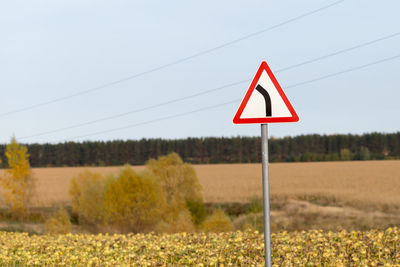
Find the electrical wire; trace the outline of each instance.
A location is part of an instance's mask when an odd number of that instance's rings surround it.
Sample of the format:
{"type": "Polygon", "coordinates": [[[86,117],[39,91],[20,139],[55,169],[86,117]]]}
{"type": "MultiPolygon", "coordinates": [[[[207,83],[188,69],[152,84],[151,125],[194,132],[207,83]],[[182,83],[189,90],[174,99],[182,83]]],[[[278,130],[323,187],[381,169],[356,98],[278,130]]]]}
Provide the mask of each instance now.
{"type": "MultiPolygon", "coordinates": [[[[153,105],[109,116],[98,119],[76,124],[69,126],[56,129],[18,138],[22,140],[45,135],[81,127],[117,118],[148,110],[179,102],[211,93],[224,89],[238,85],[244,84],[252,80],[250,79],[245,79],[228,84],[207,90],[206,90],[190,95],[178,98],[173,99],[153,105]]],[[[300,67],[309,64],[331,57],[365,47],[400,35],[400,31],[395,33],[391,34],[372,40],[353,46],[343,49],[318,57],[288,66],[274,71],[275,73],[279,73],[300,67]]]]}
{"type": "Polygon", "coordinates": [[[369,67],[375,65],[379,64],[396,59],[400,58],[400,55],[394,55],[396,56],[389,57],[376,61],[365,64],[348,69],[334,73],[323,76],[313,79],[305,81],[291,85],[284,87],[287,88],[292,88],[300,86],[318,81],[337,76],[343,74],[351,72],[369,67]]]}
{"type": "Polygon", "coordinates": [[[164,106],[170,104],[193,98],[223,89],[231,87],[237,85],[243,84],[249,81],[249,79],[244,80],[225,85],[215,88],[204,91],[191,95],[179,98],[174,99],[164,102],[149,106],[118,114],[86,122],[70,126],[44,132],[22,137],[18,140],[22,140],[30,138],[41,136],[53,133],[59,132],[76,128],[93,124],[117,118],[144,111],[164,106]]]}
{"type": "Polygon", "coordinates": [[[8,116],[9,115],[26,111],[30,110],[47,105],[55,103],[79,96],[91,93],[95,91],[128,81],[166,68],[185,62],[190,60],[210,53],[221,49],[231,45],[256,36],[269,31],[288,24],[322,11],[337,5],[345,1],[346,0],[340,0],[329,4],[282,22],[258,31],[245,35],[241,37],[222,44],[193,54],[157,67],[141,72],[107,83],[72,94],[63,96],[22,108],[9,111],[4,113],[0,113],[0,117],[8,116]]]}
{"type": "MultiPolygon", "coordinates": [[[[184,116],[195,113],[212,109],[239,102],[242,99],[237,99],[222,103],[194,110],[173,115],[159,118],[152,120],[138,123],[116,128],[111,129],[73,137],[67,140],[72,140],[102,134],[126,129],[157,122],[175,118],[184,116]]],[[[400,58],[400,54],[372,62],[358,66],[341,71],[333,73],[316,78],[308,80],[284,87],[287,88],[291,88],[298,87],[303,85],[330,78],[347,73],[352,72],[372,66],[400,58]]]]}
{"type": "Polygon", "coordinates": [[[184,116],[215,108],[221,107],[227,105],[235,103],[236,103],[241,99],[237,99],[226,102],[210,106],[205,107],[198,109],[186,112],[168,116],[159,118],[152,120],[139,123],[132,124],[125,126],[97,132],[85,135],[77,136],[70,138],[72,140],[82,138],[89,136],[98,135],[100,134],[112,132],[126,129],[139,126],[148,124],[161,121],[170,119],[184,116]]]}

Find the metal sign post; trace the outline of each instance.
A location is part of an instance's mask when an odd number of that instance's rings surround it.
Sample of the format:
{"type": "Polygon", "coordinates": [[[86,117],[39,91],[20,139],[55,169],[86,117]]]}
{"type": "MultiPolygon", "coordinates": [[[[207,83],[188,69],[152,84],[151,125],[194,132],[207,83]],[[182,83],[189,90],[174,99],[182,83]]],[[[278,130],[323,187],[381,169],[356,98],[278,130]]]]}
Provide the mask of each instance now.
{"type": "Polygon", "coordinates": [[[272,267],[271,246],[270,207],[268,152],[268,127],[267,123],[272,123],[295,122],[299,121],[299,117],[273,74],[267,63],[263,60],[233,119],[233,123],[237,124],[256,123],[261,123],[262,166],[263,198],[264,234],[265,262],[265,266],[272,267]]]}
{"type": "Polygon", "coordinates": [[[271,238],[270,215],[270,205],[269,182],[269,175],[268,142],[268,124],[261,124],[261,134],[262,170],[263,195],[263,207],[264,229],[264,238],[265,260],[265,266],[270,267],[272,266],[271,247],[271,238]]]}

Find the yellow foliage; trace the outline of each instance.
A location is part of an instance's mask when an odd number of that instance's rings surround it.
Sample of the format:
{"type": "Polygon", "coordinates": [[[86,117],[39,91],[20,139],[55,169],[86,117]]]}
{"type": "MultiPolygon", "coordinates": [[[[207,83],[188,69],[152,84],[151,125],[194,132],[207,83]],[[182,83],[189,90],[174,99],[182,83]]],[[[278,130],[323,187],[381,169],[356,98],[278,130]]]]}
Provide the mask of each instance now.
{"type": "Polygon", "coordinates": [[[106,186],[104,193],[103,205],[105,222],[109,225],[117,228],[122,232],[145,232],[153,230],[155,225],[160,221],[160,217],[163,206],[163,194],[155,178],[149,173],[145,172],[141,173],[137,173],[127,165],[120,173],[118,177],[109,181],[106,186]]]}
{"type": "Polygon", "coordinates": [[[233,225],[229,217],[221,210],[215,210],[212,215],[205,220],[202,225],[202,229],[206,232],[228,232],[233,230],[233,225]]]}
{"type": "Polygon", "coordinates": [[[29,155],[27,152],[27,147],[17,143],[15,137],[13,137],[10,144],[7,146],[5,154],[7,158],[9,167],[6,171],[4,177],[1,177],[1,184],[4,190],[2,194],[5,200],[5,202],[10,208],[14,216],[21,219],[25,216],[28,208],[28,203],[30,195],[33,189],[33,181],[29,161],[29,155]]]}
{"type": "Polygon", "coordinates": [[[61,208],[50,218],[45,222],[45,233],[50,234],[65,234],[70,232],[71,230],[71,224],[69,215],[67,211],[63,208],[61,208]]]}
{"type": "Polygon", "coordinates": [[[180,212],[187,210],[186,201],[202,201],[202,187],[198,179],[194,168],[189,164],[183,162],[179,155],[175,153],[168,154],[170,155],[159,157],[157,160],[153,159],[149,160],[146,166],[148,170],[155,175],[164,193],[166,204],[166,209],[164,213],[165,216],[171,216],[175,218],[179,216],[180,212]]]}
{"type": "MultiPolygon", "coordinates": [[[[237,231],[228,233],[163,234],[107,235],[72,234],[60,235],[29,235],[25,233],[18,233],[0,232],[0,241],[2,248],[0,255],[0,266],[264,266],[264,242],[263,235],[256,231],[237,231]]],[[[272,260],[272,266],[400,266],[400,229],[395,227],[384,230],[327,232],[317,230],[273,233],[271,238],[272,260]]]]}
{"type": "Polygon", "coordinates": [[[157,232],[164,233],[176,233],[183,232],[190,233],[195,231],[195,229],[190,212],[186,210],[180,212],[177,218],[171,218],[167,221],[169,222],[163,221],[157,225],[156,230],[157,232]]]}
{"type": "Polygon", "coordinates": [[[87,170],[75,177],[71,180],[69,194],[70,194],[73,211],[78,214],[80,223],[90,224],[97,224],[103,220],[102,207],[103,209],[103,194],[105,186],[105,178],[101,174],[97,173],[93,173],[87,170]]]}
{"type": "MultiPolygon", "coordinates": [[[[147,166],[148,172],[137,173],[129,166],[124,167],[117,177],[110,177],[106,179],[100,174],[93,173],[86,171],[73,178],[70,185],[70,193],[73,211],[78,214],[80,223],[106,227],[121,232],[147,232],[156,229],[163,232],[194,232],[193,220],[187,206],[187,202],[191,201],[194,214],[199,208],[192,203],[202,203],[201,188],[199,181],[192,166],[184,163],[177,154],[174,153],[156,160],[150,160],[147,166]]],[[[198,214],[191,215],[199,221],[198,214]]]]}

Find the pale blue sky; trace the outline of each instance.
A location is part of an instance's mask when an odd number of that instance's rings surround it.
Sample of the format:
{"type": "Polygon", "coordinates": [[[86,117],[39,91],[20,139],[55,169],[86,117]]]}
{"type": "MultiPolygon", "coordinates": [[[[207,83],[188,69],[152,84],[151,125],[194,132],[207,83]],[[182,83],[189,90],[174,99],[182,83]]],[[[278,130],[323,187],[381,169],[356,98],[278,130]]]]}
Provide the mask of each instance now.
{"type": "MultiPolygon", "coordinates": [[[[326,0],[248,1],[91,1],[15,1],[0,2],[0,83],[1,97],[0,118],[0,143],[8,142],[13,133],[23,143],[152,138],[176,138],[218,136],[260,136],[260,125],[233,125],[232,119],[240,102],[182,116],[97,135],[90,134],[159,119],[242,98],[251,82],[244,83],[186,100],[101,122],[38,136],[34,135],[100,119],[198,93],[253,77],[262,60],[266,60],[273,71],[396,33],[400,32],[400,1],[346,0],[330,8],[212,52],[157,71],[85,94],[17,113],[4,114],[80,92],[161,66],[261,30],[335,2],[326,0]]],[[[291,88],[291,85],[387,58],[400,54],[400,35],[358,49],[286,71],[274,73],[300,117],[299,123],[274,124],[270,126],[270,135],[278,137],[313,133],[326,134],[340,133],[395,132],[400,130],[400,58],[395,59],[341,75],[291,88]]]]}

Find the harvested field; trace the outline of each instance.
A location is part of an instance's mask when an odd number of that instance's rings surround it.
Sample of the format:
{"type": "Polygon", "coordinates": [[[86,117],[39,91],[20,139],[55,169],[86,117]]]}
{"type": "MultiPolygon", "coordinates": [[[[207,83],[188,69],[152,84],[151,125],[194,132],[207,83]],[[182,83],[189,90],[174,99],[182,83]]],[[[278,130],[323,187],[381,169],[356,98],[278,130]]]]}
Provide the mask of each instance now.
{"type": "MultiPolygon", "coordinates": [[[[400,161],[353,161],[351,162],[324,162],[302,163],[278,163],[270,164],[270,189],[272,197],[288,197],[295,196],[309,200],[309,198],[328,199],[332,201],[345,201],[382,204],[400,204],[400,161]]],[[[199,177],[204,187],[204,194],[206,201],[215,202],[241,202],[248,201],[252,196],[257,195],[261,196],[261,164],[235,164],[233,165],[201,165],[195,166],[199,177]]]]}
{"type": "MultiPolygon", "coordinates": [[[[270,184],[272,198],[289,197],[311,201],[322,201],[351,202],[363,204],[372,203],[383,205],[389,205],[400,204],[400,161],[354,161],[352,162],[324,162],[302,163],[276,163],[270,164],[270,184]]],[[[205,202],[247,202],[256,195],[261,197],[261,164],[218,164],[214,165],[193,165],[203,186],[205,202]]],[[[66,167],[64,168],[39,168],[33,169],[37,187],[37,192],[34,203],[38,206],[49,206],[53,203],[68,202],[68,192],[70,180],[79,173],[85,169],[106,175],[119,172],[120,167],[66,167]]],[[[137,170],[143,170],[144,166],[133,166],[137,170]]]]}
{"type": "MultiPolygon", "coordinates": [[[[332,230],[351,229],[382,229],[400,224],[400,161],[354,161],[352,162],[278,163],[270,164],[271,207],[272,227],[274,231],[281,230],[293,230],[316,229],[332,230]]],[[[242,207],[256,196],[262,196],[261,164],[217,164],[215,165],[194,165],[203,189],[204,200],[212,205],[225,205],[225,210],[235,218],[236,214],[240,215],[234,222],[237,228],[248,220],[242,207]]],[[[68,192],[71,179],[85,169],[106,175],[118,173],[121,167],[67,167],[65,168],[38,168],[33,170],[36,181],[36,194],[33,201],[33,205],[43,211],[59,205],[69,205],[69,197],[68,192]]],[[[262,226],[260,219],[255,219],[253,228],[257,229],[262,226]]],[[[19,227],[23,229],[31,229],[27,226],[8,226],[4,228],[19,227]]],[[[136,171],[144,170],[144,166],[133,166],[136,171]]],[[[262,218],[262,214],[258,214],[253,218],[262,218]]],[[[44,231],[32,229],[39,233],[44,231]]]]}

